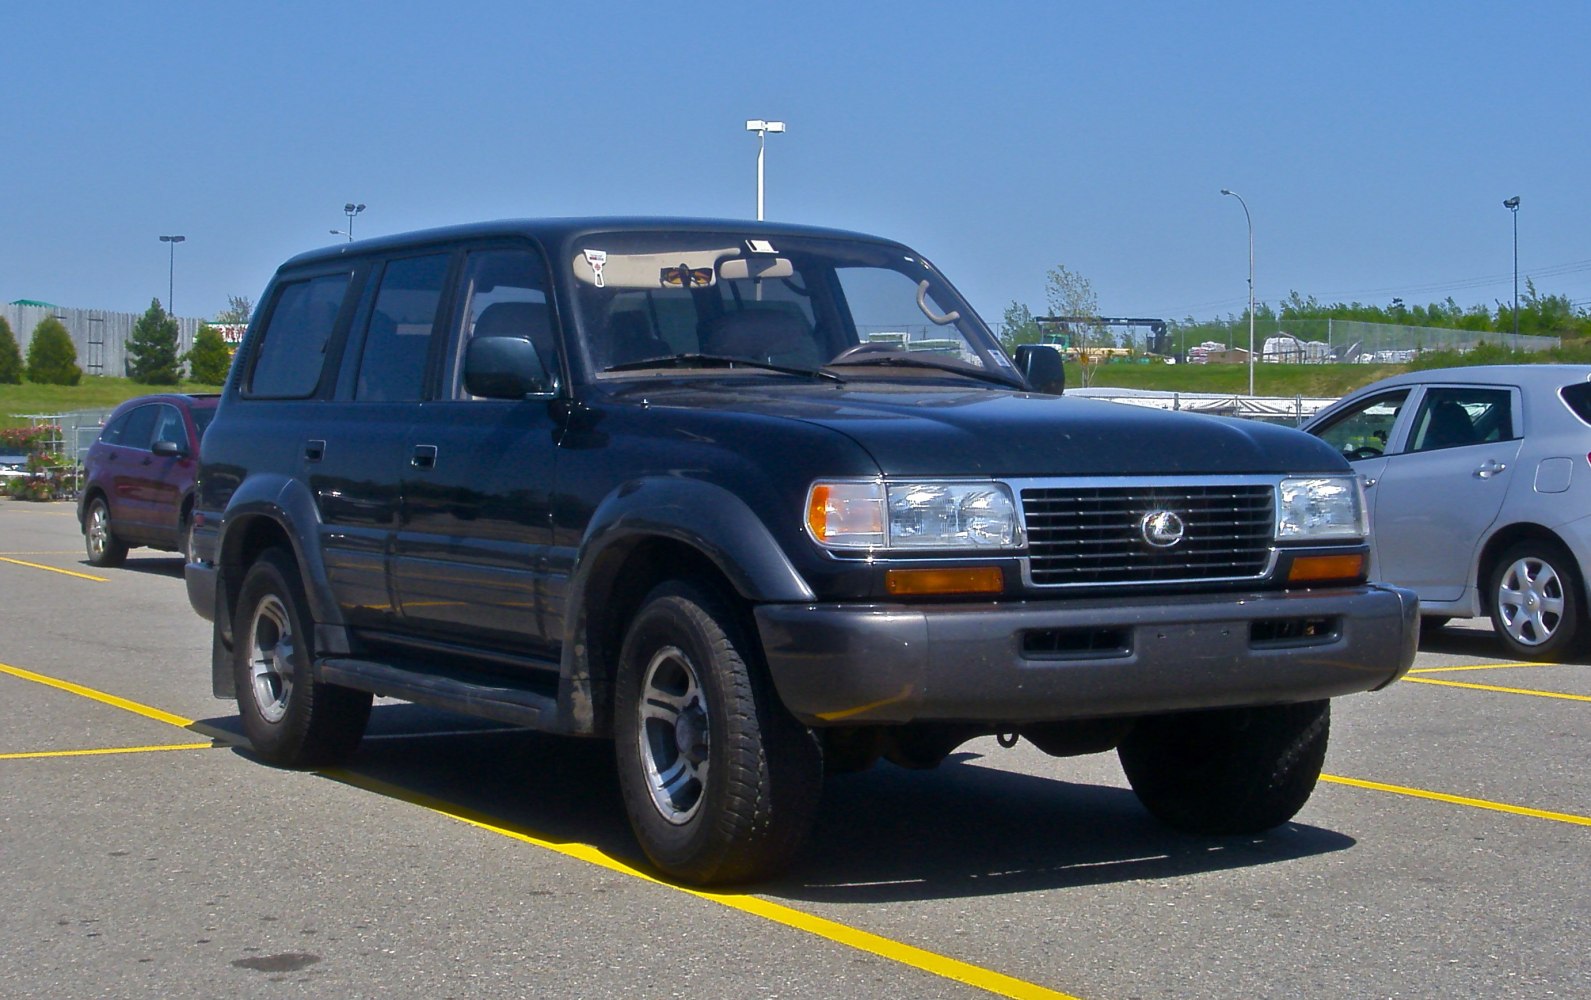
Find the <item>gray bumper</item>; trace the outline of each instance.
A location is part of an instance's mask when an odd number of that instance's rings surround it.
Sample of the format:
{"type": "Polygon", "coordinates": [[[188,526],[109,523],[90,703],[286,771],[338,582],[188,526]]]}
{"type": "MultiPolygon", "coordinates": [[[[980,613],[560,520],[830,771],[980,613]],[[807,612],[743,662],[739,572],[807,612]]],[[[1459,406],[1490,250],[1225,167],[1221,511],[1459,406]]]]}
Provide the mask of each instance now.
{"type": "Polygon", "coordinates": [[[1014,723],[1144,714],[1190,709],[1303,701],[1377,689],[1400,677],[1412,665],[1418,633],[1418,601],[1412,592],[1382,584],[1327,591],[1206,595],[1107,600],[938,605],[763,605],[755,611],[767,661],[780,697],[796,716],[811,726],[940,720],[1014,723]]]}

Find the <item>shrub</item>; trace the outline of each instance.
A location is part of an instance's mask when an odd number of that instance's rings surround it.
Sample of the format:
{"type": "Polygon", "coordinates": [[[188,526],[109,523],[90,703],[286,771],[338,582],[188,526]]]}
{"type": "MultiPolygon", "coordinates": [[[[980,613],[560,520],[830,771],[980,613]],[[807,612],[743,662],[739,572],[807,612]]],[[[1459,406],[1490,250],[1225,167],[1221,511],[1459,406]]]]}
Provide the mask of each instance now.
{"type": "Polygon", "coordinates": [[[185,356],[189,366],[192,381],[207,385],[220,385],[225,382],[231,362],[231,351],[219,332],[209,324],[202,324],[196,334],[192,348],[185,356]]]}
{"type": "Polygon", "coordinates": [[[179,328],[176,319],[168,315],[156,298],[149,308],[135,324],[127,343],[127,376],[136,382],[153,385],[175,385],[180,381],[179,362],[179,328]]]}
{"type": "Polygon", "coordinates": [[[0,317],[0,384],[20,384],[22,379],[23,365],[20,349],[10,326],[4,317],[0,317]]]}
{"type": "Polygon", "coordinates": [[[69,333],[63,324],[53,317],[48,317],[35,328],[27,353],[26,377],[28,381],[39,384],[78,385],[83,374],[76,362],[77,354],[69,333]]]}

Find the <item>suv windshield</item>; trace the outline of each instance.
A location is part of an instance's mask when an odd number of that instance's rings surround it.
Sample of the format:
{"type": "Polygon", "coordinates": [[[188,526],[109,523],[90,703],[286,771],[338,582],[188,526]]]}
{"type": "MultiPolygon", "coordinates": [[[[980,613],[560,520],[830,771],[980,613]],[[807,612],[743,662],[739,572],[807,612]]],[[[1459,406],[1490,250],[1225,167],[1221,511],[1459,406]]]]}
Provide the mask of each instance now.
{"type": "Polygon", "coordinates": [[[587,236],[562,265],[571,269],[586,362],[599,376],[617,377],[652,368],[724,368],[723,359],[742,359],[760,364],[742,370],[811,372],[838,360],[849,379],[863,370],[892,377],[963,376],[1020,383],[1014,369],[986,328],[929,263],[901,248],[862,241],[793,236],[747,237],[733,233],[619,232],[587,236]]]}

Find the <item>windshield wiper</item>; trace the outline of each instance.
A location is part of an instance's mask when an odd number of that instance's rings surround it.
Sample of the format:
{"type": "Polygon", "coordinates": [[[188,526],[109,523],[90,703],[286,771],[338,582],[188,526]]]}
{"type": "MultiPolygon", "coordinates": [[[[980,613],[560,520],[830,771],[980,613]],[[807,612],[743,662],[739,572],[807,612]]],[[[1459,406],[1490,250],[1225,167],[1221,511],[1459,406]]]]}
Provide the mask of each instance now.
{"type": "Polygon", "coordinates": [[[632,371],[653,368],[750,368],[810,378],[818,378],[836,381],[844,381],[838,374],[821,369],[813,369],[782,365],[741,357],[695,353],[681,353],[636,360],[613,365],[603,369],[603,373],[632,371]]]}
{"type": "Polygon", "coordinates": [[[1014,378],[973,366],[961,361],[935,359],[924,354],[891,352],[860,354],[854,357],[830,362],[826,367],[865,366],[904,367],[933,369],[997,384],[1010,388],[1023,389],[1028,388],[1014,378]]]}

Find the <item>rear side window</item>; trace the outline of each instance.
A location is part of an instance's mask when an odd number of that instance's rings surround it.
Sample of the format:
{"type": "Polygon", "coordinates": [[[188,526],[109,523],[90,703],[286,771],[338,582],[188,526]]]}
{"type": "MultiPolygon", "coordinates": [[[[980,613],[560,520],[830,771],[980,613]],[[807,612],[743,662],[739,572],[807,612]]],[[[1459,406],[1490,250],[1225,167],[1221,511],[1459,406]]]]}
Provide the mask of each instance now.
{"type": "Polygon", "coordinates": [[[1591,382],[1580,382],[1563,387],[1560,391],[1560,396],[1573,413],[1584,423],[1591,425],[1591,382]]]}
{"type": "Polygon", "coordinates": [[[287,284],[280,290],[267,327],[258,346],[245,393],[257,397],[300,398],[313,394],[320,381],[327,346],[349,284],[350,274],[335,274],[287,284]]]}
{"type": "Polygon", "coordinates": [[[367,401],[420,401],[426,377],[428,356],[450,256],[439,254],[389,262],[384,269],[362,352],[355,397],[367,401]]]}

